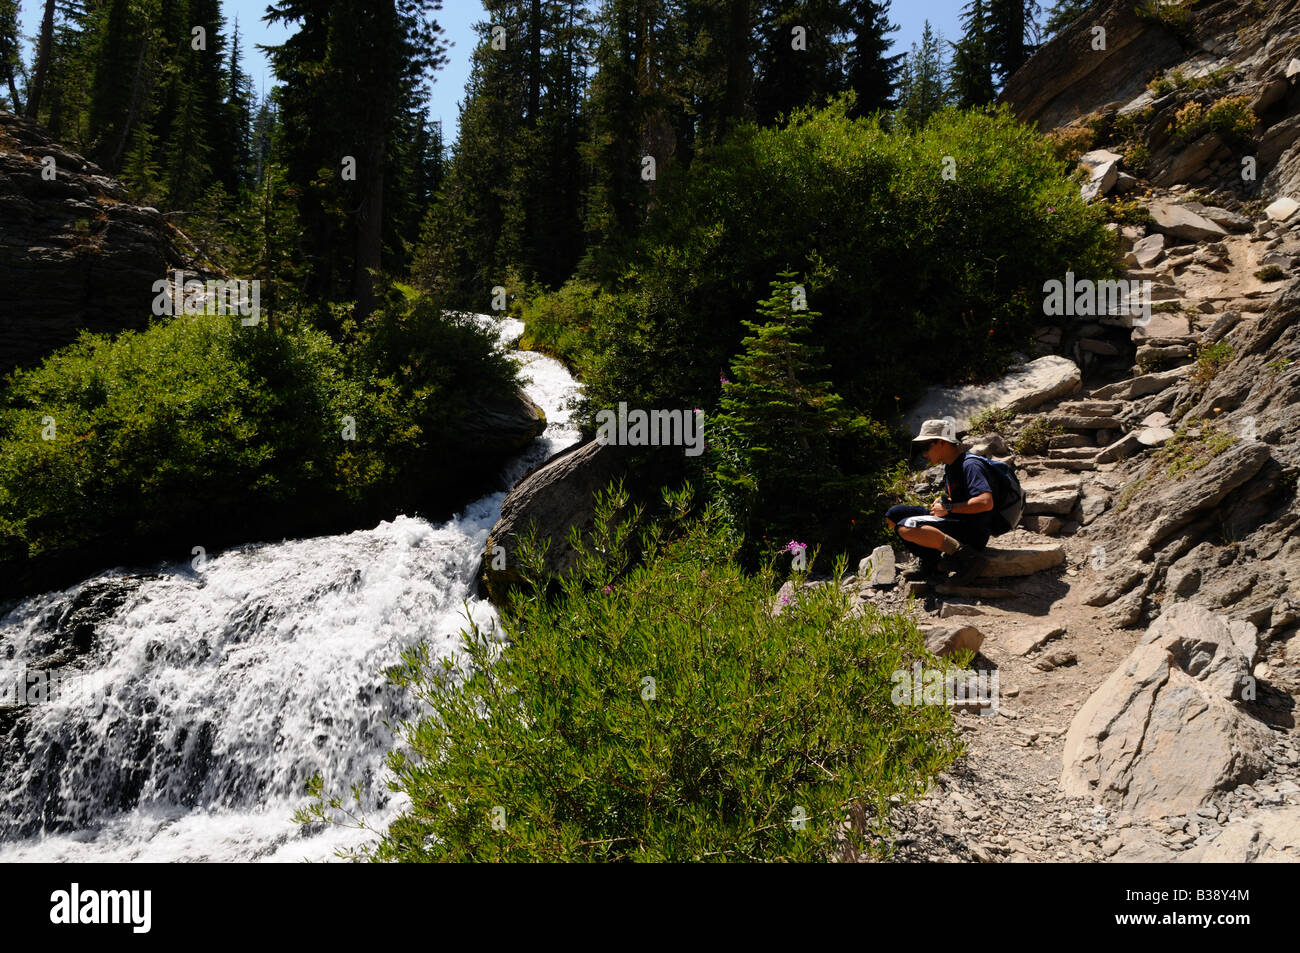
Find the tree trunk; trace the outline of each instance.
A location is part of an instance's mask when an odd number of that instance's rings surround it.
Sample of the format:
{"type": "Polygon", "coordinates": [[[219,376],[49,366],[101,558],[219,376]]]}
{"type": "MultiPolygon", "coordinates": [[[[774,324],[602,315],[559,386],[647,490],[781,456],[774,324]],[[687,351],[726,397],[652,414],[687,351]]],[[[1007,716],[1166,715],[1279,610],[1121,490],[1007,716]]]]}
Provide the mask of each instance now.
{"type": "MultiPolygon", "coordinates": [[[[376,302],[371,271],[382,267],[383,227],[384,164],[387,147],[387,133],[396,98],[396,89],[399,72],[390,62],[380,62],[372,75],[376,85],[370,92],[373,104],[364,138],[365,146],[364,167],[358,170],[361,192],[357,221],[353,289],[356,299],[356,316],[359,321],[374,311],[376,302]]],[[[394,0],[387,0],[379,9],[376,36],[380,38],[380,48],[393,48],[397,30],[396,10],[394,0]]]]}
{"type": "Polygon", "coordinates": [[[30,118],[36,118],[48,71],[51,52],[55,7],[55,0],[46,0],[38,46],[38,53],[32,87],[30,92],[25,115],[30,118]]]}
{"type": "Polygon", "coordinates": [[[115,172],[119,170],[124,153],[129,140],[129,136],[138,115],[139,105],[143,92],[144,70],[148,31],[146,23],[146,29],[141,38],[130,103],[127,116],[116,148],[109,162],[109,170],[115,172]]]}

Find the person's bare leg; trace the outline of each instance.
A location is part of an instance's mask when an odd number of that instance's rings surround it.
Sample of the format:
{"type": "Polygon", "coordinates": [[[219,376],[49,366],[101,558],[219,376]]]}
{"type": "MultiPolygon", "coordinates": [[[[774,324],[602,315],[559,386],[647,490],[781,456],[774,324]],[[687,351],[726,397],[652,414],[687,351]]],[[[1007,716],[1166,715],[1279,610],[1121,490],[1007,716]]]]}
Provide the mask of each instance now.
{"type": "Polygon", "coordinates": [[[955,540],[933,526],[919,526],[917,527],[901,527],[898,532],[905,539],[925,548],[933,549],[947,555],[956,551],[960,544],[955,540]]]}

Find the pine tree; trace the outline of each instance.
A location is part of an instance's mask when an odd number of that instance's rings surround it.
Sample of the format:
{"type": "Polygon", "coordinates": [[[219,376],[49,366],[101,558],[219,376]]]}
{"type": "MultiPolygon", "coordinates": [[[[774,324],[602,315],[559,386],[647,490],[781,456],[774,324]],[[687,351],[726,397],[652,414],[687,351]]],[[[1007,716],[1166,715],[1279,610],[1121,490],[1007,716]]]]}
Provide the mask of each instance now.
{"type": "Polygon", "coordinates": [[[346,295],[356,301],[357,316],[365,316],[375,307],[372,272],[385,264],[385,204],[392,196],[391,157],[404,153],[395,140],[401,133],[402,113],[418,85],[445,61],[446,45],[431,14],[442,6],[439,0],[282,0],[268,9],[267,20],[299,25],[297,31],[282,44],[270,49],[273,68],[285,88],[280,110],[287,174],[298,191],[308,273],[307,298],[320,303],[346,295]]]}
{"type": "Polygon", "coordinates": [[[20,39],[18,27],[18,7],[17,0],[0,0],[0,79],[8,93],[10,111],[20,114],[21,106],[17,89],[17,79],[22,67],[20,51],[20,39]]]}
{"type": "Polygon", "coordinates": [[[891,110],[896,104],[895,95],[904,54],[888,55],[895,42],[888,35],[899,30],[898,25],[889,22],[891,0],[851,0],[850,7],[854,24],[854,37],[849,47],[846,59],[848,85],[855,93],[854,115],[863,115],[880,110],[891,110]]]}
{"type": "Polygon", "coordinates": [[[821,314],[806,308],[806,292],[789,271],[770,283],[772,295],[758,303],[759,320],[743,322],[751,334],[742,341],[743,352],[732,364],[731,380],[724,382],[719,414],[706,425],[712,456],[712,476],[732,520],[755,543],[760,535],[825,540],[839,513],[859,511],[869,490],[869,478],[843,470],[842,460],[862,461],[882,434],[879,426],[850,412],[828,382],[829,368],[821,359],[821,349],[811,343],[814,322],[821,314]]]}
{"type": "Polygon", "coordinates": [[[254,106],[254,95],[251,80],[241,65],[242,54],[238,22],[236,21],[231,40],[227,67],[223,78],[224,94],[221,148],[229,152],[230,160],[226,166],[223,184],[229,193],[236,194],[249,183],[252,175],[252,150],[251,135],[254,106]]]}
{"type": "Polygon", "coordinates": [[[949,83],[949,98],[957,106],[963,108],[981,106],[992,102],[996,95],[990,51],[988,47],[988,29],[986,15],[987,0],[970,0],[963,12],[964,35],[960,42],[952,45],[953,57],[949,83]]]}
{"type": "Polygon", "coordinates": [[[1059,0],[1048,13],[1048,18],[1043,30],[1045,37],[1051,37],[1062,31],[1094,6],[1094,0],[1059,0]]]}
{"type": "Polygon", "coordinates": [[[757,34],[754,106],[759,122],[769,122],[799,106],[818,105],[847,87],[845,68],[847,37],[858,24],[851,5],[841,0],[802,0],[792,3],[787,0],[765,0],[760,5],[757,34]]]}
{"type": "Polygon", "coordinates": [[[942,35],[935,32],[927,19],[924,25],[923,33],[920,45],[913,43],[910,52],[904,60],[899,95],[899,114],[904,123],[913,128],[922,128],[930,117],[945,106],[947,69],[944,60],[942,35]]]}
{"type": "Polygon", "coordinates": [[[1005,83],[1006,79],[1024,64],[1036,48],[1033,39],[1037,30],[1036,19],[1042,10],[1036,0],[988,0],[986,15],[988,28],[987,41],[990,58],[1000,81],[1005,83]]]}

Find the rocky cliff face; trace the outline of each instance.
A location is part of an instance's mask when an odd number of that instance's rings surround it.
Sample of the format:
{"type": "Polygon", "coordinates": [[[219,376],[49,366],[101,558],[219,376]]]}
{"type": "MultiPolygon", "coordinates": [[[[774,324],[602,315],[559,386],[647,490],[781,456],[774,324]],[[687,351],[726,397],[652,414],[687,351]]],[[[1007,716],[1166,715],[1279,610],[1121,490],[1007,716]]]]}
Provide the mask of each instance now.
{"type": "Polygon", "coordinates": [[[0,373],[27,364],[74,340],[80,330],[111,332],[145,327],[151,315],[154,280],[188,264],[177,235],[156,209],[130,204],[123,188],[89,161],[54,144],[35,123],[0,111],[0,373]]]}
{"type": "Polygon", "coordinates": [[[1300,191],[1300,0],[1188,0],[1162,3],[1160,14],[1138,15],[1134,0],[1104,0],[1058,35],[1009,81],[1002,97],[1020,117],[1044,130],[1094,131],[1123,141],[1127,166],[1163,187],[1182,182],[1234,190],[1240,197],[1270,199],[1300,191]],[[1254,114],[1235,133],[1209,127],[1185,137],[1178,128],[1180,114],[1186,130],[1189,104],[1208,110],[1218,102],[1241,97],[1254,114]],[[1253,160],[1254,168],[1243,176],[1245,159],[1253,160]]]}

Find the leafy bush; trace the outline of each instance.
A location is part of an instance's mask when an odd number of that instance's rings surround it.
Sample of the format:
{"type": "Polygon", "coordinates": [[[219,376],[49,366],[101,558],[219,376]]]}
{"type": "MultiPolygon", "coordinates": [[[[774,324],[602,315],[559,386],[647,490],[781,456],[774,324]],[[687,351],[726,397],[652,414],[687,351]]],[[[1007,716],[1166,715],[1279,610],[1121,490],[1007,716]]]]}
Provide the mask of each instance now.
{"type": "Polygon", "coordinates": [[[1015,413],[1008,409],[989,406],[982,409],[971,417],[969,425],[968,433],[975,435],[982,435],[988,433],[1005,433],[1013,423],[1015,418],[1015,413]]]}
{"type": "Polygon", "coordinates": [[[1228,142],[1247,143],[1252,139],[1258,120],[1251,106],[1251,98],[1247,96],[1222,97],[1207,108],[1199,102],[1193,101],[1186,103],[1176,114],[1172,129],[1173,136],[1180,141],[1192,140],[1211,130],[1218,133],[1228,142]]]}
{"type": "Polygon", "coordinates": [[[1263,282],[1271,282],[1281,280],[1285,277],[1285,272],[1278,264],[1270,264],[1256,271],[1254,275],[1257,279],[1263,282]]]}
{"type": "Polygon", "coordinates": [[[1240,96],[1224,97],[1216,101],[1206,112],[1205,119],[1208,126],[1217,131],[1229,142],[1244,143],[1248,142],[1253,138],[1258,119],[1252,108],[1252,98],[1246,94],[1240,96]]]}
{"type": "Polygon", "coordinates": [[[1153,221],[1148,206],[1136,198],[1127,200],[1117,197],[1108,200],[1106,205],[1108,218],[1112,221],[1124,225],[1151,225],[1153,221]]]}
{"type": "Polygon", "coordinates": [[[285,532],[330,529],[395,504],[427,501],[449,507],[438,495],[457,483],[439,473],[447,452],[470,454],[464,427],[473,400],[501,395],[513,387],[515,369],[478,327],[441,317],[429,302],[406,303],[394,292],[361,328],[352,328],[346,349],[289,315],[246,328],[237,317],[201,315],[160,322],[113,339],[86,333],[35,368],[12,374],[0,403],[0,565],[12,569],[29,558],[102,552],[114,559],[148,541],[216,544],[285,532]],[[355,439],[344,439],[347,417],[355,423],[355,439]]]}
{"type": "MultiPolygon", "coordinates": [[[[847,846],[868,846],[843,824],[854,805],[865,804],[871,834],[884,835],[890,797],[912,798],[961,751],[945,707],[892,704],[893,675],[919,661],[935,665],[910,619],[868,611],[850,619],[850,594],[830,584],[809,591],[773,616],[771,573],[749,577],[736,566],[734,544],[710,512],[686,523],[686,496],[669,497],[676,520],[636,532],[647,562],[624,573],[634,517],[626,512],[626,497],[617,493],[600,498],[595,536],[554,600],[541,597],[547,583],[533,549],[523,552],[523,563],[536,588],[503,608],[503,637],[474,628],[464,634],[468,672],[433,657],[427,644],[408,652],[390,676],[426,706],[428,714],[403,730],[408,749],[390,755],[395,788],[410,797],[410,806],[363,856],[382,861],[583,861],[826,860],[847,846]]],[[[315,802],[297,816],[303,822],[335,820],[342,799],[326,797],[318,781],[315,802]]]]}
{"type": "Polygon", "coordinates": [[[1063,430],[1059,424],[1051,422],[1047,418],[1039,416],[1034,418],[1022,429],[1012,447],[1020,454],[1027,456],[1041,456],[1047,452],[1052,437],[1061,434],[1063,430]]]}
{"type": "Polygon", "coordinates": [[[581,376],[585,376],[592,360],[593,324],[603,293],[597,284],[573,278],[555,292],[541,291],[534,295],[523,305],[521,317],[525,324],[525,332],[519,343],[523,348],[548,354],[560,360],[581,376]]]}
{"type": "Polygon", "coordinates": [[[1058,159],[1068,162],[1074,162],[1091,149],[1095,140],[1095,131],[1087,126],[1069,126],[1049,131],[1046,135],[1046,140],[1058,159]]]}
{"type": "Polygon", "coordinates": [[[620,289],[599,311],[596,323],[600,359],[586,384],[590,408],[613,406],[619,399],[645,406],[715,406],[720,396],[717,382],[743,338],[743,322],[774,276],[788,268],[807,275],[821,313],[819,336],[831,364],[830,383],[852,409],[887,421],[897,405],[934,379],[996,376],[1012,351],[1024,344],[1041,316],[1041,285],[1069,270],[1096,279],[1116,274],[1115,246],[1099,210],[1088,208],[1045,139],[1007,112],[940,112],[922,131],[886,133],[874,118],[850,120],[840,101],[825,109],[797,111],[785,128],[742,125],[712,154],[697,159],[683,178],[661,180],[662,200],[620,289]]]}
{"type": "Polygon", "coordinates": [[[1205,110],[1203,104],[1197,101],[1189,101],[1182,106],[1175,115],[1171,132],[1174,138],[1183,141],[1199,137],[1206,127],[1205,110]]]}
{"type": "Polygon", "coordinates": [[[1222,341],[1202,348],[1198,352],[1196,367],[1192,376],[1194,380],[1200,383],[1207,383],[1215,377],[1222,366],[1232,359],[1234,352],[1232,346],[1227,342],[1222,341]]]}

